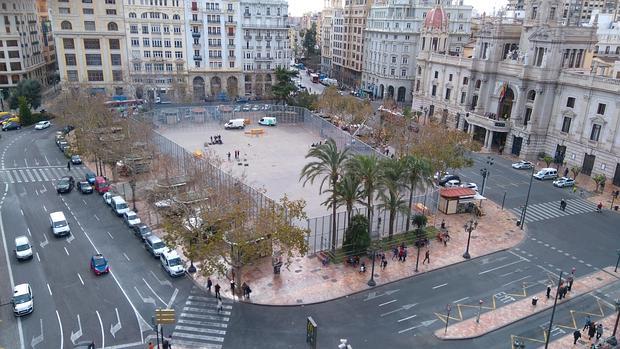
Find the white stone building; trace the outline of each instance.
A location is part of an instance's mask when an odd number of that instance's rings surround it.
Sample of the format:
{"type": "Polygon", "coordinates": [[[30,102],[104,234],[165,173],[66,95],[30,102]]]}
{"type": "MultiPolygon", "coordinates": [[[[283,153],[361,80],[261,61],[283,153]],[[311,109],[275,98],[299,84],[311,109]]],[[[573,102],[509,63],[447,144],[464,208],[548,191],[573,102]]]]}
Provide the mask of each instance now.
{"type": "Polygon", "coordinates": [[[498,19],[484,19],[476,36],[474,48],[470,58],[437,52],[432,48],[422,48],[417,58],[419,68],[417,72],[413,110],[422,112],[423,118],[432,117],[442,121],[448,126],[468,132],[485,147],[531,159],[543,152],[554,157],[556,162],[581,167],[585,175],[603,174],[620,185],[620,105],[617,101],[620,90],[620,80],[595,75],[585,63],[588,52],[594,50],[596,40],[596,28],[570,24],[562,19],[562,1],[546,0],[526,0],[524,20],[498,19]]]}
{"type": "Polygon", "coordinates": [[[334,16],[336,9],[342,9],[342,4],[341,0],[325,0],[324,4],[324,8],[321,14],[321,20],[320,31],[316,35],[321,37],[319,42],[321,54],[321,72],[331,76],[332,56],[332,32],[334,24],[334,16]]]}
{"type": "Polygon", "coordinates": [[[398,102],[411,102],[412,98],[413,81],[415,77],[416,57],[424,39],[422,33],[437,30],[446,32],[447,36],[443,43],[446,47],[442,47],[437,51],[460,54],[471,33],[471,25],[472,7],[450,0],[441,1],[442,6],[437,6],[434,2],[423,0],[386,0],[375,2],[370,11],[364,33],[364,59],[362,79],[362,88],[373,97],[381,99],[386,98],[393,99],[398,102]]]}

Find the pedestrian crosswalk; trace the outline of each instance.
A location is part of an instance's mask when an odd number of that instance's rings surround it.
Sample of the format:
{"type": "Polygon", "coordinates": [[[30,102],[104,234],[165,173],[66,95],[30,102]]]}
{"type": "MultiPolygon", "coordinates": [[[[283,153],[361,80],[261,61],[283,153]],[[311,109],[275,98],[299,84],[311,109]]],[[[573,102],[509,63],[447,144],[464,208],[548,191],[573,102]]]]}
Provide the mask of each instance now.
{"type": "Polygon", "coordinates": [[[85,166],[73,166],[70,171],[65,167],[61,166],[43,166],[41,167],[33,167],[13,168],[0,170],[0,182],[7,183],[20,183],[39,182],[54,181],[59,179],[64,176],[70,175],[77,179],[85,178],[85,175],[88,170],[85,166]]]}
{"type": "Polygon", "coordinates": [[[212,349],[221,349],[224,341],[233,307],[233,303],[229,300],[223,299],[223,309],[218,312],[217,305],[217,300],[214,296],[202,293],[194,288],[181,311],[174,329],[172,336],[174,344],[184,347],[212,349]]]}
{"type": "MultiPolygon", "coordinates": [[[[560,201],[557,201],[528,205],[526,214],[525,223],[529,223],[578,214],[593,212],[596,210],[596,204],[580,198],[570,199],[566,200],[567,205],[564,211],[560,209],[560,201]]],[[[520,217],[522,213],[522,207],[517,208],[513,208],[512,211],[518,217],[520,217]]]]}

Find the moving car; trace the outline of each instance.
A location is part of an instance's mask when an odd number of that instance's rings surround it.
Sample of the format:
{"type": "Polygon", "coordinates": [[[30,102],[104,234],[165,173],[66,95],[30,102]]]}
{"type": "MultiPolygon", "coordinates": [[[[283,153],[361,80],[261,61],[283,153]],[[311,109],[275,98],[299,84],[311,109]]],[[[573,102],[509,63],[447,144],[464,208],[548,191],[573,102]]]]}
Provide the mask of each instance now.
{"type": "Polygon", "coordinates": [[[19,123],[11,121],[12,122],[7,122],[3,124],[2,129],[2,131],[17,130],[21,129],[21,125],[19,123]]]}
{"type": "Polygon", "coordinates": [[[571,178],[567,177],[562,177],[558,179],[552,182],[555,187],[561,188],[566,187],[571,187],[575,185],[575,180],[571,178]]]}
{"type": "Polygon", "coordinates": [[[92,194],[93,192],[93,187],[86,181],[80,181],[78,184],[78,190],[83,194],[92,194]]]}
{"type": "Polygon", "coordinates": [[[184,275],[185,271],[182,261],[178,254],[175,250],[168,249],[160,254],[160,260],[163,268],[169,275],[173,277],[180,276],[184,275]]]}
{"type": "Polygon", "coordinates": [[[243,129],[245,126],[245,120],[243,119],[231,119],[224,125],[225,129],[243,129]]]}
{"type": "Polygon", "coordinates": [[[268,126],[276,126],[277,124],[277,122],[276,117],[262,117],[258,122],[259,125],[268,126]]]}
{"type": "Polygon", "coordinates": [[[533,175],[533,177],[539,180],[556,179],[557,177],[557,169],[553,168],[543,168],[533,175]]]}
{"type": "Polygon", "coordinates": [[[512,164],[512,168],[517,169],[532,169],[534,164],[528,161],[526,161],[522,160],[512,164]]]}
{"type": "Polygon", "coordinates": [[[94,173],[90,172],[86,172],[85,177],[86,181],[90,184],[93,185],[95,182],[96,175],[94,173]]]}
{"type": "Polygon", "coordinates": [[[19,236],[15,238],[15,255],[18,260],[24,260],[29,259],[33,257],[33,253],[31,244],[26,236],[19,236]]]}
{"type": "Polygon", "coordinates": [[[460,185],[460,187],[472,189],[477,192],[479,191],[477,184],[473,183],[469,182],[471,183],[464,183],[460,185]]]}
{"type": "Polygon", "coordinates": [[[24,283],[15,286],[13,290],[13,296],[11,300],[11,303],[13,307],[13,311],[15,316],[21,316],[29,314],[33,312],[34,307],[33,296],[31,288],[28,283],[24,283]]]}
{"type": "Polygon", "coordinates": [[[79,165],[82,164],[82,160],[80,156],[78,155],[72,155],[71,158],[71,163],[75,165],[79,165]]]}
{"type": "Polygon", "coordinates": [[[123,219],[128,226],[131,227],[142,222],[140,219],[134,211],[130,210],[123,214],[123,219]]]}
{"type": "Polygon", "coordinates": [[[37,123],[34,128],[37,130],[40,130],[45,129],[51,126],[51,123],[48,121],[41,121],[37,123]]]}
{"type": "Polygon", "coordinates": [[[459,181],[459,185],[460,183],[460,177],[457,175],[446,174],[440,179],[438,184],[441,186],[445,186],[445,185],[448,181],[455,180],[459,181]]]}
{"type": "Polygon", "coordinates": [[[63,212],[58,210],[57,212],[53,212],[49,214],[50,220],[50,225],[52,229],[53,234],[56,236],[69,235],[70,233],[70,228],[68,223],[63,212]]]}
{"type": "Polygon", "coordinates": [[[448,181],[444,184],[444,187],[449,188],[460,187],[461,181],[457,179],[453,179],[448,181]]]}
{"type": "Polygon", "coordinates": [[[97,254],[91,257],[90,265],[91,271],[92,269],[95,274],[96,275],[100,275],[105,273],[109,273],[109,265],[107,259],[101,254],[97,254]]]}
{"type": "Polygon", "coordinates": [[[57,193],[67,193],[71,192],[75,184],[74,179],[72,176],[65,176],[61,178],[60,178],[56,186],[57,193]]]}
{"type": "Polygon", "coordinates": [[[152,235],[152,232],[150,228],[144,223],[138,223],[133,226],[134,234],[138,237],[139,237],[144,241],[148,236],[152,235]]]}

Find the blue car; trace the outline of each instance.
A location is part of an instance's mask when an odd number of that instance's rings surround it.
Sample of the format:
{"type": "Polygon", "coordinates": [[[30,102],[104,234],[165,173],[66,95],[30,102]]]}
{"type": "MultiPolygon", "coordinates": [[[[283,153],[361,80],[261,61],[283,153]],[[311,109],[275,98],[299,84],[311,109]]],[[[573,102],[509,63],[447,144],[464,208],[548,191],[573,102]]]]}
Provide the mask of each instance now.
{"type": "Polygon", "coordinates": [[[105,273],[109,273],[110,269],[109,270],[109,265],[107,259],[101,254],[97,254],[92,257],[91,258],[90,266],[93,271],[96,275],[100,275],[105,273]]]}
{"type": "Polygon", "coordinates": [[[85,179],[87,180],[90,185],[94,185],[96,176],[95,174],[91,172],[87,172],[85,175],[85,179]]]}

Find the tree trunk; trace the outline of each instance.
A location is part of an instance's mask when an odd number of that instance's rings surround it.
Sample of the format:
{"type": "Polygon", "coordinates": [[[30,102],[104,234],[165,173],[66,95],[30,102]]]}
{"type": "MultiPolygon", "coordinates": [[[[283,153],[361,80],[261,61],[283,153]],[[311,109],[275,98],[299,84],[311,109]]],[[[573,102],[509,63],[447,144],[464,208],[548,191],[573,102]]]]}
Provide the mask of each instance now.
{"type": "MultiPolygon", "coordinates": [[[[331,248],[333,253],[335,253],[337,241],[337,237],[336,235],[337,231],[336,226],[336,207],[335,203],[337,198],[336,199],[336,194],[335,191],[333,195],[332,193],[332,236],[331,241],[332,245],[331,248]]],[[[336,180],[332,181],[332,189],[335,188],[336,184],[337,184],[336,180]]]]}
{"type": "Polygon", "coordinates": [[[373,215],[372,202],[372,194],[370,194],[367,200],[368,208],[368,230],[369,236],[371,239],[372,241],[372,221],[373,215]]]}
{"type": "Polygon", "coordinates": [[[131,190],[132,190],[132,197],[133,211],[136,212],[137,212],[136,205],[136,189],[135,191],[136,185],[135,180],[130,180],[129,182],[131,190]]]}
{"type": "Polygon", "coordinates": [[[413,198],[414,189],[415,189],[414,185],[409,186],[411,187],[409,197],[409,202],[407,210],[407,214],[406,231],[407,232],[409,231],[411,219],[411,209],[413,198]]]}
{"type": "Polygon", "coordinates": [[[390,210],[389,221],[389,239],[391,239],[393,235],[394,229],[394,223],[396,215],[396,210],[390,210]]]}
{"type": "Polygon", "coordinates": [[[342,238],[343,243],[343,247],[344,247],[346,236],[346,231],[350,228],[351,224],[351,219],[352,207],[348,205],[347,206],[347,229],[346,227],[345,232],[343,235],[343,240],[342,238]]]}

